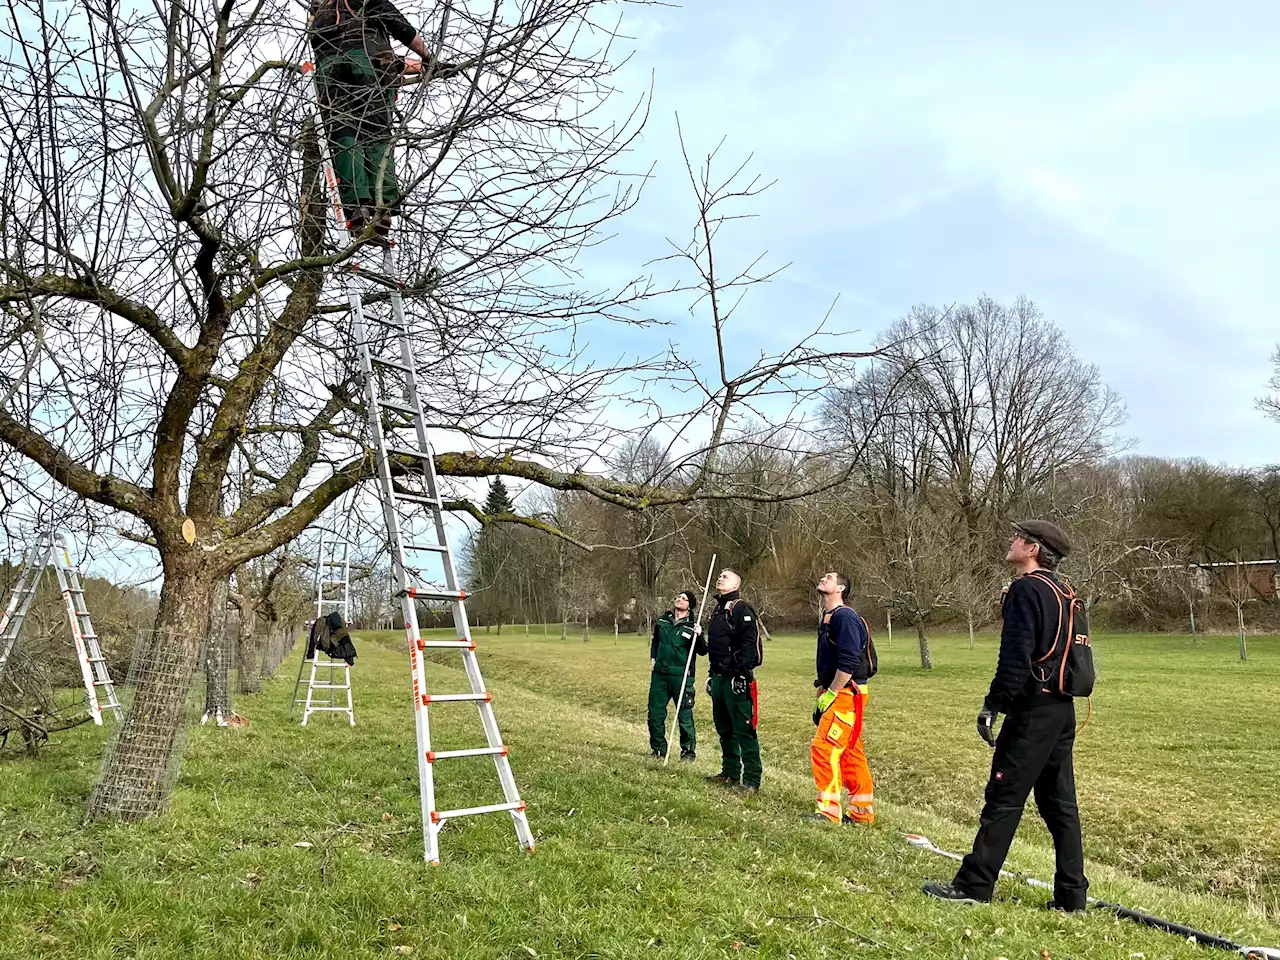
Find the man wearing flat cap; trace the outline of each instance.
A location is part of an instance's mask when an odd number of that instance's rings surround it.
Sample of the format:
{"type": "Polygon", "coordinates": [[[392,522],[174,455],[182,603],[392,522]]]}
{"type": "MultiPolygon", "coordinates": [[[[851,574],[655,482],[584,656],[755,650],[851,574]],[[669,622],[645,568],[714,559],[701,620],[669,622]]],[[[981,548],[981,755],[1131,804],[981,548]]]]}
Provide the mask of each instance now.
{"type": "Polygon", "coordinates": [[[977,721],[978,734],[995,750],[977,837],[951,883],[927,882],[923,891],[940,899],[964,903],[989,902],[1028,797],[1033,791],[1037,807],[1053,839],[1056,858],[1053,898],[1047,906],[1071,913],[1085,909],[1088,882],[1085,876],[1079,815],[1076,799],[1072,755],[1075,733],[1073,698],[1053,689],[1052,677],[1069,637],[1059,638],[1066,621],[1063,596],[1072,597],[1054,572],[1072,547],[1064,531],[1049,521],[1031,520],[1015,523],[1006,559],[1018,572],[1004,597],[1002,634],[996,673],[977,721]],[[994,732],[996,716],[1006,714],[998,738],[994,732]]]}

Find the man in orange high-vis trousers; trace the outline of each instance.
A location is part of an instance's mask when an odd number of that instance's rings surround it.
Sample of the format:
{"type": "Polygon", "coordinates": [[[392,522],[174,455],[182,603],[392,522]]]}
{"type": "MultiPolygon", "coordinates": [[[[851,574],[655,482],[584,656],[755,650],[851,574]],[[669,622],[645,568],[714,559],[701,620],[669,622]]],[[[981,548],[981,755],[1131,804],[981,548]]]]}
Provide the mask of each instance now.
{"type": "Polygon", "coordinates": [[[824,601],[824,610],[818,633],[815,688],[817,697],[814,714],[817,729],[811,745],[811,764],[817,792],[816,811],[803,818],[823,822],[871,825],[874,821],[874,786],[862,740],[862,733],[870,669],[869,636],[862,618],[844,603],[852,584],[846,575],[830,571],[816,586],[824,601]],[[848,793],[848,810],[841,816],[841,788],[848,793]]]}

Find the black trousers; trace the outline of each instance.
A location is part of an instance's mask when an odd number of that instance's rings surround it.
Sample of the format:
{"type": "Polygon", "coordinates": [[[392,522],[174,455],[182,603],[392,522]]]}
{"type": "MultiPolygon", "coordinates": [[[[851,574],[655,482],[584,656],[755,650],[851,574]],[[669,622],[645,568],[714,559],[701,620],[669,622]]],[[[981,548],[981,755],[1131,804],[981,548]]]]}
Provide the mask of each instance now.
{"type": "Polygon", "coordinates": [[[964,858],[953,884],[980,899],[990,899],[1028,798],[1033,791],[1036,805],[1053,839],[1056,859],[1054,882],[1055,900],[1068,909],[1084,907],[1088,885],[1084,870],[1080,820],[1076,798],[1072,756],[1075,734],[1074,703],[1045,697],[1006,715],[997,742],[978,831],[971,853],[964,858]]]}

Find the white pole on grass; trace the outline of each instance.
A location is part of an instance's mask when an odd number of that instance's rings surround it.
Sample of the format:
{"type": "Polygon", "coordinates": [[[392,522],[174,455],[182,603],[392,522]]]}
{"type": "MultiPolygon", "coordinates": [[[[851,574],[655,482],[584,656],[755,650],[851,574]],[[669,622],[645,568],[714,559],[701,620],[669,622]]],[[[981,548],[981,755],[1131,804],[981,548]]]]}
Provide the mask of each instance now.
{"type": "MultiPolygon", "coordinates": [[[[698,630],[695,630],[695,635],[689,649],[684,672],[677,693],[677,700],[666,752],[664,756],[664,766],[668,765],[672,745],[675,741],[676,731],[680,712],[682,708],[685,688],[698,638],[698,630]]],[[[704,590],[701,603],[695,621],[695,625],[700,628],[701,617],[706,605],[707,597],[712,576],[718,555],[713,554],[704,586],[704,590]]]]}

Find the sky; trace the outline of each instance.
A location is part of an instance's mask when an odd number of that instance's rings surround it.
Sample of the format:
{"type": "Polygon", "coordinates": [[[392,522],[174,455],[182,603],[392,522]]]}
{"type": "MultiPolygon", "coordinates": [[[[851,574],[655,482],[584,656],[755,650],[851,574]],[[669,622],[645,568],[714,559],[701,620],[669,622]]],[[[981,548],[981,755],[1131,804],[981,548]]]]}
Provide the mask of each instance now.
{"type": "MultiPolygon", "coordinates": [[[[677,113],[691,153],[703,155],[723,139],[724,170],[751,155],[751,171],[777,183],[749,208],[755,217],[736,226],[728,251],[740,261],[767,250],[770,265],[791,265],[737,320],[737,341],[754,349],[784,346],[817,322],[839,294],[831,324],[863,343],[915,304],[1030,297],[1128,405],[1127,434],[1139,454],[1255,466],[1280,460],[1280,429],[1253,408],[1271,373],[1269,356],[1280,336],[1272,308],[1280,299],[1280,234],[1274,197],[1280,192],[1280,5],[1263,2],[1079,2],[1072,4],[914,2],[910,4],[698,0],[683,7],[629,8],[623,23],[636,51],[619,78],[624,99],[636,99],[654,85],[651,119],[627,164],[656,170],[638,208],[623,222],[595,269],[621,273],[687,233],[693,213],[675,131],[677,113]]],[[[694,334],[688,318],[670,331],[673,342],[694,334]]]]}
{"type": "MultiPolygon", "coordinates": [[[[756,217],[734,225],[717,254],[740,265],[766,251],[766,265],[789,268],[743,307],[732,328],[736,361],[785,347],[817,324],[838,296],[829,324],[859,346],[913,306],[1030,296],[1126,403],[1135,453],[1251,466],[1280,461],[1280,429],[1253,408],[1271,372],[1269,356],[1280,336],[1271,308],[1280,300],[1280,233],[1274,199],[1280,191],[1280,4],[1244,0],[1043,4],[925,0],[899,4],[813,0],[792,4],[751,0],[691,0],[683,6],[626,6],[623,24],[633,56],[618,75],[620,111],[653,90],[649,122],[624,164],[633,171],[655,170],[636,210],[614,226],[617,237],[584,257],[587,281],[608,282],[633,275],[688,234],[693,212],[676,134],[676,114],[695,157],[723,142],[721,171],[751,156],[750,171],[777,184],[742,210],[756,217]]],[[[651,354],[655,335],[687,350],[705,349],[705,326],[670,304],[671,328],[660,334],[611,333],[602,350],[651,354]]]]}

